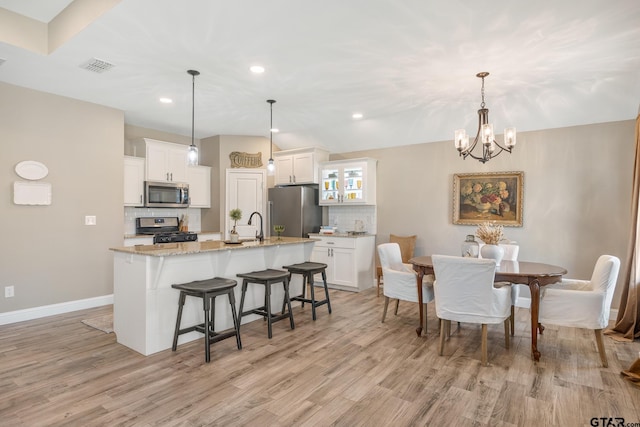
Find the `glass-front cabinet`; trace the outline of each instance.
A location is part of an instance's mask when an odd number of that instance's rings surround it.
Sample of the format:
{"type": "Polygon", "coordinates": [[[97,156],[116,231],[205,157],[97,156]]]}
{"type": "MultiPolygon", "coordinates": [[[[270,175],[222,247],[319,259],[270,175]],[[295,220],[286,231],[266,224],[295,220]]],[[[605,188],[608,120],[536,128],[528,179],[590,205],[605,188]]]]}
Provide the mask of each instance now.
{"type": "Polygon", "coordinates": [[[324,206],[337,205],[375,205],[376,189],[376,159],[364,158],[362,159],[355,159],[325,162],[320,165],[320,173],[321,179],[319,191],[320,197],[319,204],[324,206]]]}

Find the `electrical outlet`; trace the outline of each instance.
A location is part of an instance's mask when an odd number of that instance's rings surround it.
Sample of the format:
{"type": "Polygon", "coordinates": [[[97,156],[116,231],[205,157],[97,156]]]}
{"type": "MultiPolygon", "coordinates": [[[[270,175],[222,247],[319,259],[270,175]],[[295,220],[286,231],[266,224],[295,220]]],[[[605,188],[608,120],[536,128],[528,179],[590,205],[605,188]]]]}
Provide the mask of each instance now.
{"type": "Polygon", "coordinates": [[[85,225],[94,226],[96,225],[96,216],[85,216],[85,225]]]}
{"type": "Polygon", "coordinates": [[[5,298],[15,297],[14,296],[14,286],[5,286],[5,298]]]}

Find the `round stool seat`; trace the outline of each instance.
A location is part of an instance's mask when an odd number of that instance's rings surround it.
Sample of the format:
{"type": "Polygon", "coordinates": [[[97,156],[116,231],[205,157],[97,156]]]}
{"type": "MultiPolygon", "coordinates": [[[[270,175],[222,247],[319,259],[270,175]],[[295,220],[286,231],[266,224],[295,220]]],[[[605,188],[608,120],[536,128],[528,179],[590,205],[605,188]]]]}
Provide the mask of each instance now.
{"type": "Polygon", "coordinates": [[[223,291],[229,288],[233,288],[237,285],[237,281],[229,279],[216,277],[215,278],[202,280],[181,284],[173,284],[171,288],[192,292],[198,292],[207,293],[215,291],[223,291]]]}
{"type": "Polygon", "coordinates": [[[246,279],[260,281],[264,281],[281,280],[289,276],[289,273],[286,271],[271,269],[265,269],[267,270],[256,271],[248,273],[237,274],[237,276],[246,279]]]}
{"type": "Polygon", "coordinates": [[[283,266],[283,268],[287,269],[289,272],[296,273],[312,272],[318,270],[322,270],[327,268],[327,264],[323,263],[313,262],[305,262],[291,265],[283,266]]]}

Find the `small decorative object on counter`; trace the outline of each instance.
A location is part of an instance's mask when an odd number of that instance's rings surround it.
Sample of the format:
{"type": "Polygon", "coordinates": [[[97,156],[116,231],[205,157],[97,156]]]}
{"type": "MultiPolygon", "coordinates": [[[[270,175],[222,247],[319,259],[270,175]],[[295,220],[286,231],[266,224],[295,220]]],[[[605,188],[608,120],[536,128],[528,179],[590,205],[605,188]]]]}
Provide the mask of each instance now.
{"type": "Polygon", "coordinates": [[[496,266],[500,266],[500,262],[504,256],[504,247],[499,246],[499,242],[504,239],[503,230],[503,225],[493,225],[490,223],[483,223],[478,228],[475,235],[480,238],[485,244],[480,251],[481,258],[490,259],[494,259],[496,262],[496,266]]]}
{"type": "Polygon", "coordinates": [[[479,243],[475,239],[474,235],[467,235],[465,240],[462,245],[462,256],[467,257],[478,258],[479,254],[479,243]]]}
{"type": "Polygon", "coordinates": [[[277,239],[280,240],[281,240],[281,233],[285,231],[285,226],[283,225],[274,225],[273,227],[275,232],[277,233],[277,239]]]}
{"type": "Polygon", "coordinates": [[[230,238],[231,242],[238,242],[239,238],[239,235],[236,230],[237,222],[239,220],[242,218],[242,213],[241,209],[237,208],[236,209],[232,209],[229,213],[230,219],[234,220],[234,225],[231,231],[230,232],[230,238]]]}

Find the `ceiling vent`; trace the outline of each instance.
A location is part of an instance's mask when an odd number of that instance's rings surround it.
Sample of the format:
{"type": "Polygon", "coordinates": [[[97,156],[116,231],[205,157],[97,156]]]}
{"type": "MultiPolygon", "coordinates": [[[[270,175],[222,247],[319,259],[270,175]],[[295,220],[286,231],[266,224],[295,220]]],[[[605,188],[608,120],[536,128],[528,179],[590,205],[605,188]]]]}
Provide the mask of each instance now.
{"type": "Polygon", "coordinates": [[[115,65],[106,61],[95,58],[91,58],[90,60],[80,65],[80,67],[92,72],[101,73],[110,70],[115,65]]]}

